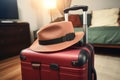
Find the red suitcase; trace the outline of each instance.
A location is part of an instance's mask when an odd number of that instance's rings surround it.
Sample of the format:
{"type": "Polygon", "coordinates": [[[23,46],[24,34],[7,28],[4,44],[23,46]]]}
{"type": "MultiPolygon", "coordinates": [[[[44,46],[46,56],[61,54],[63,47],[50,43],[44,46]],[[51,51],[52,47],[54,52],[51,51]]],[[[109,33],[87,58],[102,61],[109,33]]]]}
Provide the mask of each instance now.
{"type": "MultiPolygon", "coordinates": [[[[22,80],[97,80],[95,68],[94,70],[94,52],[93,47],[89,44],[87,42],[87,33],[86,33],[84,39],[83,37],[84,45],[79,45],[81,44],[77,43],[65,49],[59,51],[51,52],[38,52],[34,51],[29,48],[22,50],[21,55],[20,53],[21,64],[22,76],[22,80]]],[[[69,8],[63,11],[66,13],[67,13],[71,10],[74,10],[83,9],[83,11],[87,11],[87,6],[76,6],[69,8]]],[[[87,30],[85,27],[85,33],[86,31],[87,30]]],[[[85,15],[87,14],[85,13],[84,13],[85,15]]],[[[86,22],[85,25],[86,27],[86,22]]]]}

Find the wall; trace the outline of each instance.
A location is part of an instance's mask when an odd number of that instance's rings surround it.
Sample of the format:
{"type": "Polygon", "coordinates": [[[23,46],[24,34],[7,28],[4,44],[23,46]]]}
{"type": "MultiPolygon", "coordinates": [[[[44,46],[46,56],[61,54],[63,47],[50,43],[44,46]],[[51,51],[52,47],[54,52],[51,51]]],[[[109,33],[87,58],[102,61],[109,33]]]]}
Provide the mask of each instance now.
{"type": "MultiPolygon", "coordinates": [[[[91,10],[95,10],[109,8],[117,8],[115,7],[120,8],[120,0],[72,0],[71,6],[74,5],[88,5],[89,7],[89,11],[87,12],[91,12],[91,10]]],[[[74,13],[74,12],[73,11],[73,13],[74,13]]]]}
{"type": "Polygon", "coordinates": [[[49,23],[50,22],[50,18],[49,11],[45,9],[44,10],[43,4],[43,0],[17,0],[18,2],[19,14],[21,23],[22,22],[28,22],[30,24],[31,38],[33,42],[33,31],[40,28],[40,27],[49,23]]]}

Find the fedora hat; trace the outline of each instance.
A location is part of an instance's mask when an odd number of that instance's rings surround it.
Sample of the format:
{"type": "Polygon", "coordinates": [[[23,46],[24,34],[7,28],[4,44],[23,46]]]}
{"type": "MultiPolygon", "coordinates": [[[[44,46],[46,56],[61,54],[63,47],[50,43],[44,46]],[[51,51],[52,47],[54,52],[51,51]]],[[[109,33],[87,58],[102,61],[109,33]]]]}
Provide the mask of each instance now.
{"type": "Polygon", "coordinates": [[[48,25],[44,26],[38,30],[37,34],[37,38],[29,48],[34,51],[43,52],[50,52],[62,50],[69,47],[73,45],[83,38],[84,34],[84,32],[74,32],[74,29],[72,23],[70,21],[66,22],[67,21],[60,21],[62,22],[58,22],[52,23],[48,25]]]}

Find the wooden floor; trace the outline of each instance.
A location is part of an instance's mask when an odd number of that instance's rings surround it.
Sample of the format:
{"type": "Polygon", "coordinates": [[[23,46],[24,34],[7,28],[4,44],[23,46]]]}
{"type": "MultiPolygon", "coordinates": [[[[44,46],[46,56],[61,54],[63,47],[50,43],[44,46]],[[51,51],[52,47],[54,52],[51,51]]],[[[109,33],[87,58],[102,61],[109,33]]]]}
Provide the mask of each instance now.
{"type": "Polygon", "coordinates": [[[20,66],[21,68],[19,56],[16,56],[14,57],[0,61],[0,80],[22,80],[21,77],[21,70],[20,66]]]}

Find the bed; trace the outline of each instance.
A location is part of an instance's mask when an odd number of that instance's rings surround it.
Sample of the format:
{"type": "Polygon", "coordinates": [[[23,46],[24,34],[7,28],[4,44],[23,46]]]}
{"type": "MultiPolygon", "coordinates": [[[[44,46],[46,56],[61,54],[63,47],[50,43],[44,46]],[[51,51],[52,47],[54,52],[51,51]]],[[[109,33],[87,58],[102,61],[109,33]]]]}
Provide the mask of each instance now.
{"type": "MultiPolygon", "coordinates": [[[[88,39],[89,43],[93,44],[95,47],[107,47],[111,48],[109,47],[114,48],[120,48],[120,27],[96,27],[92,28],[88,28],[88,39]]],[[[83,28],[74,28],[76,32],[81,31],[83,31],[83,28]]]]}
{"type": "MultiPolygon", "coordinates": [[[[88,30],[88,39],[89,43],[93,44],[96,47],[100,47],[115,48],[120,48],[120,15],[120,9],[112,8],[114,9],[100,10],[96,12],[93,12],[91,14],[87,14],[88,18],[87,16],[88,30]],[[115,14],[117,15],[112,15],[115,14]],[[118,10],[119,10],[118,12],[117,10],[118,10]],[[92,14],[94,13],[94,15],[92,14]]],[[[83,16],[81,15],[79,15],[80,20],[78,22],[78,16],[77,14],[73,15],[73,14],[69,16],[73,16],[71,17],[69,17],[72,22],[74,26],[75,31],[82,31],[83,29],[83,28],[79,27],[83,25],[80,23],[84,22],[82,20],[83,16]]]]}

